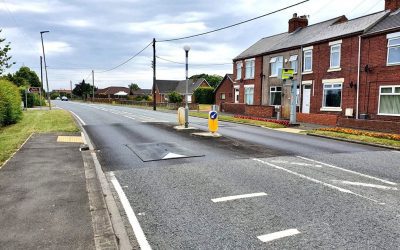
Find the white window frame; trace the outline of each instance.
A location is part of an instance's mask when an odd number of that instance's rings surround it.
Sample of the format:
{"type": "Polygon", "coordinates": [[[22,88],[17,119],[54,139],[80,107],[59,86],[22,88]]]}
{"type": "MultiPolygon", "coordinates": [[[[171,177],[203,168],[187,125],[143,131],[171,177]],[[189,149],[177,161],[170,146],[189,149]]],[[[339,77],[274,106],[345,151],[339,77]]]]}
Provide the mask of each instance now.
{"type": "Polygon", "coordinates": [[[254,79],[255,71],[255,58],[250,58],[252,59],[246,59],[245,62],[245,79],[254,79]]]}
{"type": "Polygon", "coordinates": [[[388,85],[386,86],[384,85],[379,87],[379,91],[378,106],[378,115],[391,116],[400,116],[400,114],[391,114],[381,113],[380,110],[380,105],[381,95],[400,95],[400,93],[395,93],[395,88],[400,88],[400,85],[388,85]],[[381,93],[381,89],[384,88],[388,88],[391,87],[392,89],[392,93],[381,93]]]}
{"type": "Polygon", "coordinates": [[[396,33],[387,34],[387,66],[395,65],[399,65],[400,64],[400,60],[399,62],[389,62],[389,52],[390,48],[400,48],[400,43],[398,44],[393,45],[389,45],[389,44],[391,40],[400,39],[400,32],[396,32],[396,33]]]}
{"type": "Polygon", "coordinates": [[[242,77],[242,69],[243,63],[241,62],[236,62],[236,80],[240,80],[242,77]]]}
{"type": "Polygon", "coordinates": [[[275,56],[277,57],[272,57],[270,60],[270,77],[278,77],[279,73],[277,66],[279,66],[276,64],[281,63],[281,69],[282,69],[284,65],[283,64],[284,59],[283,56],[275,56]],[[275,66],[275,72],[272,71],[272,68],[274,64],[275,66]]]}
{"type": "Polygon", "coordinates": [[[244,103],[247,105],[253,105],[254,103],[254,86],[253,84],[251,85],[244,85],[244,103]],[[247,103],[247,92],[246,94],[247,89],[253,89],[253,93],[252,94],[253,98],[251,99],[251,103],[247,103]]]}
{"type": "Polygon", "coordinates": [[[277,104],[280,105],[282,105],[282,90],[283,90],[282,86],[272,86],[270,87],[269,100],[269,105],[272,106],[276,106],[276,104],[273,104],[271,103],[272,99],[271,97],[272,93],[281,93],[281,104],[277,104]],[[277,90],[277,88],[280,88],[280,91],[277,90]]]}
{"type": "Polygon", "coordinates": [[[294,71],[294,73],[295,75],[298,71],[297,72],[298,68],[298,55],[291,55],[289,59],[290,65],[290,66],[294,71]],[[293,67],[293,62],[296,62],[296,67],[293,67]]]}
{"type": "Polygon", "coordinates": [[[331,81],[323,81],[323,91],[322,100],[321,111],[342,111],[343,97],[343,81],[335,81],[329,80],[331,81]],[[329,89],[340,89],[336,87],[334,87],[334,85],[338,85],[340,84],[341,93],[340,106],[338,107],[328,107],[324,106],[325,100],[325,86],[330,85],[333,87],[329,89]]]}
{"type": "Polygon", "coordinates": [[[303,72],[307,73],[308,72],[312,72],[313,64],[313,49],[311,48],[312,49],[307,49],[303,51],[303,72]],[[311,61],[310,65],[310,69],[307,69],[305,68],[306,64],[305,62],[307,57],[309,57],[311,61]],[[308,56],[306,56],[306,53],[310,53],[310,55],[308,56]]]}
{"type": "Polygon", "coordinates": [[[341,44],[335,44],[330,46],[330,69],[339,69],[341,65],[341,44]],[[338,53],[338,65],[332,65],[332,60],[333,56],[332,58],[334,52],[332,51],[336,48],[340,48],[337,50],[339,51],[334,53],[338,53]]]}

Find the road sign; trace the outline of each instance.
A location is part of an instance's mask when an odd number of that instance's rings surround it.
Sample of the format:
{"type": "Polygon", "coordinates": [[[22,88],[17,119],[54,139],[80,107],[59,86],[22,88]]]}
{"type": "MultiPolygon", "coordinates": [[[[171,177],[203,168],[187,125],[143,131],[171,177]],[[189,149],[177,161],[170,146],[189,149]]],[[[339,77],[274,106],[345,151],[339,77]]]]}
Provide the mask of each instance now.
{"type": "Polygon", "coordinates": [[[294,71],[294,69],[286,68],[282,68],[281,79],[285,80],[286,79],[293,79],[294,71]]]}
{"type": "Polygon", "coordinates": [[[30,87],[28,91],[30,92],[28,93],[39,93],[40,91],[40,87],[30,87]]]}
{"type": "Polygon", "coordinates": [[[209,114],[208,119],[209,117],[208,121],[208,125],[209,131],[213,133],[217,132],[218,128],[218,113],[215,111],[210,111],[209,114]]]}

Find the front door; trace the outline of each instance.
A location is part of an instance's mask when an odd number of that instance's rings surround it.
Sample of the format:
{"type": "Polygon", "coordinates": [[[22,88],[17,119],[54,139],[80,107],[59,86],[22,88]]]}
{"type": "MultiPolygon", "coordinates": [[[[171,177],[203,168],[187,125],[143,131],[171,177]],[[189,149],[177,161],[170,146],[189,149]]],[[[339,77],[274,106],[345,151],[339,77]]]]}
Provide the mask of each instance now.
{"type": "Polygon", "coordinates": [[[302,113],[310,113],[310,99],[311,89],[311,85],[303,85],[302,106],[302,113]]]}
{"type": "Polygon", "coordinates": [[[235,90],[234,96],[235,98],[235,103],[239,103],[239,88],[235,88],[234,90],[235,90]]]}

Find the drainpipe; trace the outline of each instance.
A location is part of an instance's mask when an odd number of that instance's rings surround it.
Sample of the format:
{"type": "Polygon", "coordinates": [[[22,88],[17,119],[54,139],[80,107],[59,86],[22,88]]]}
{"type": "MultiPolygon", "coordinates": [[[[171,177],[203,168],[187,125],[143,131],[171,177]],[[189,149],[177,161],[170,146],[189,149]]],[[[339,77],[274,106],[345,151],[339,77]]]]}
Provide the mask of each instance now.
{"type": "Polygon", "coordinates": [[[359,98],[360,80],[360,76],[361,52],[361,35],[359,36],[358,51],[358,57],[357,74],[357,87],[356,104],[356,119],[359,119],[359,98]]]}
{"type": "MultiPolygon", "coordinates": [[[[299,90],[301,98],[299,101],[299,113],[302,113],[303,109],[302,111],[303,99],[302,101],[303,89],[302,83],[303,77],[302,71],[303,69],[303,47],[301,44],[300,48],[300,52],[298,57],[300,68],[299,70],[298,68],[298,74],[300,74],[299,81],[299,90]]],[[[311,108],[311,105],[310,106],[311,108]]]]}

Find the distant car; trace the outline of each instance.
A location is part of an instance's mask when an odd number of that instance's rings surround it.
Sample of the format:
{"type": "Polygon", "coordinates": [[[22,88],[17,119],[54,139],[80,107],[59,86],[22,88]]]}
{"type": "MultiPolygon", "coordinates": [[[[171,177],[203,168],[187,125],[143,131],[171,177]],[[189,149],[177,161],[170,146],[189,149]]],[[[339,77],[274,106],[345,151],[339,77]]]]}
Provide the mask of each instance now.
{"type": "Polygon", "coordinates": [[[61,98],[60,97],[56,97],[56,100],[61,100],[61,98]]]}
{"type": "Polygon", "coordinates": [[[64,97],[61,97],[61,101],[68,101],[68,98],[66,96],[62,96],[64,97]]]}

